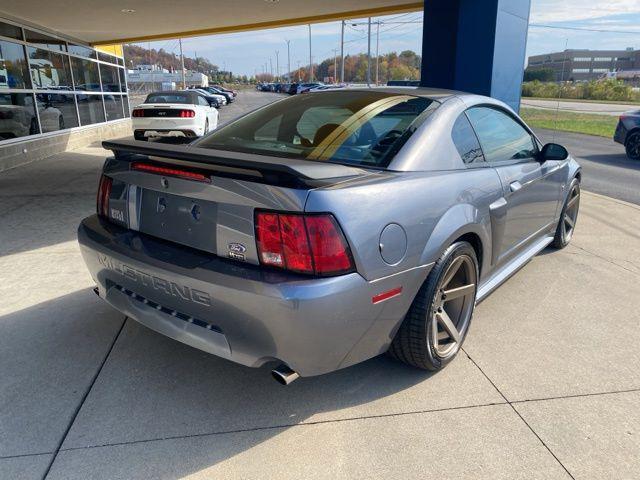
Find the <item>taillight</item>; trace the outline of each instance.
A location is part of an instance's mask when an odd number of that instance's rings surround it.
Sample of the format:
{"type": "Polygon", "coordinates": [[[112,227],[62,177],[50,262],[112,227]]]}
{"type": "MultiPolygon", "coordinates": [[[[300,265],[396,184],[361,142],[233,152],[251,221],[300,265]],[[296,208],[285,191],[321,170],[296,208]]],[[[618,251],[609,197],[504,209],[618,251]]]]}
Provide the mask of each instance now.
{"type": "Polygon", "coordinates": [[[142,109],[134,109],[132,112],[132,116],[135,117],[144,117],[144,110],[142,109]]]}
{"type": "Polygon", "coordinates": [[[100,179],[98,191],[97,196],[97,213],[101,216],[108,217],[109,202],[109,198],[111,193],[112,185],[112,178],[102,175],[100,179]]]}
{"type": "Polygon", "coordinates": [[[281,214],[270,212],[256,212],[255,223],[257,247],[259,257],[261,264],[297,272],[325,276],[348,273],[354,271],[354,264],[350,250],[345,238],[334,217],[330,214],[309,215],[295,214],[281,214]]]}
{"type": "Polygon", "coordinates": [[[182,118],[191,118],[195,117],[195,111],[191,110],[181,110],[179,116],[182,118]]]}

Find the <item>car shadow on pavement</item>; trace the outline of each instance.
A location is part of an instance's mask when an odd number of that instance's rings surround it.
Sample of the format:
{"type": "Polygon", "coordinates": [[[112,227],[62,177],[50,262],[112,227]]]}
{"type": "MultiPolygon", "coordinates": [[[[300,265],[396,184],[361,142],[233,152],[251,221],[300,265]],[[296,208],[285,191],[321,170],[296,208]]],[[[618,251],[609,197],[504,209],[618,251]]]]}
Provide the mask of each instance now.
{"type": "Polygon", "coordinates": [[[605,165],[635,170],[640,170],[640,161],[630,159],[623,153],[621,154],[601,154],[583,155],[578,159],[582,159],[605,165]]]}

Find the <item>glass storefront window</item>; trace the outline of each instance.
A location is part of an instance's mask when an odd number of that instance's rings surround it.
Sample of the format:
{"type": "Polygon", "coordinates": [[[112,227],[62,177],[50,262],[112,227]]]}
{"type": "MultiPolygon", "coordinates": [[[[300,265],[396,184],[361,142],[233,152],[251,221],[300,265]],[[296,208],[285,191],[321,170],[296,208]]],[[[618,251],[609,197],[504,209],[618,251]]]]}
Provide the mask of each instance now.
{"type": "Polygon", "coordinates": [[[57,89],[72,90],[72,85],[69,61],[68,56],[32,47],[27,48],[32,81],[34,88],[43,89],[57,89]]]}
{"type": "Polygon", "coordinates": [[[7,89],[11,88],[18,89],[27,89],[32,87],[29,79],[29,74],[23,46],[15,43],[4,41],[0,41],[0,89],[7,89]]]}
{"type": "Polygon", "coordinates": [[[101,95],[87,95],[79,94],[77,97],[78,108],[81,126],[103,122],[105,121],[102,97],[101,95]]]}
{"type": "Polygon", "coordinates": [[[22,40],[22,33],[20,27],[6,23],[0,22],[0,35],[11,38],[22,40]]]}
{"type": "Polygon", "coordinates": [[[69,43],[68,48],[69,53],[89,58],[96,58],[96,52],[90,48],[83,46],[78,45],[69,43]]]}
{"type": "Polygon", "coordinates": [[[117,67],[107,65],[103,64],[100,64],[100,71],[102,83],[102,90],[106,92],[120,92],[120,87],[118,77],[118,71],[117,67]]]}
{"type": "Polygon", "coordinates": [[[107,117],[107,121],[110,121],[120,119],[124,117],[122,107],[122,102],[120,96],[106,95],[104,96],[105,108],[107,117]]]}
{"type": "Polygon", "coordinates": [[[125,70],[124,68],[120,68],[119,70],[120,80],[121,90],[122,92],[126,92],[126,83],[125,70]]]}
{"type": "Polygon", "coordinates": [[[39,133],[39,129],[36,115],[34,105],[33,95],[24,93],[0,93],[0,140],[16,138],[39,133]]]}
{"type": "Polygon", "coordinates": [[[118,63],[117,62],[117,57],[111,55],[104,52],[98,51],[97,50],[98,59],[102,61],[114,64],[118,63]]]}
{"type": "Polygon", "coordinates": [[[128,96],[123,96],[122,99],[124,108],[124,112],[126,117],[130,117],[130,108],[128,96]]]}
{"type": "Polygon", "coordinates": [[[66,42],[60,39],[52,37],[51,36],[25,29],[25,40],[30,43],[46,48],[53,50],[66,51],[66,42]]]}
{"type": "Polygon", "coordinates": [[[75,90],[88,91],[101,91],[98,70],[98,63],[90,60],[86,60],[74,57],[72,57],[71,60],[73,74],[75,85],[75,90]]]}
{"type": "Polygon", "coordinates": [[[79,126],[78,121],[74,97],[72,94],[64,94],[40,93],[36,95],[36,103],[40,119],[40,123],[43,133],[65,129],[79,126]]]}

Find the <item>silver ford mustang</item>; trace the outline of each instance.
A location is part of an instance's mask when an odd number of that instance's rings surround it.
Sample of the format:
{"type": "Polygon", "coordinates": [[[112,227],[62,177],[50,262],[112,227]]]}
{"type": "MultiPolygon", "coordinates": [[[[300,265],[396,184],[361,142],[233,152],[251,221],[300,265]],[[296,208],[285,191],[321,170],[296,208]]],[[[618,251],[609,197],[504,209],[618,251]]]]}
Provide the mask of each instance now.
{"type": "Polygon", "coordinates": [[[103,142],[115,155],[105,161],[97,198],[97,214],[83,220],[77,233],[84,259],[97,285],[96,293],[112,306],[151,329],[199,349],[254,368],[274,362],[273,376],[282,383],[337,370],[386,352],[409,365],[428,370],[440,370],[457,355],[468,332],[475,305],[547,245],[562,249],[571,239],[579,212],[581,167],[559,145],[543,145],[517,115],[504,104],[487,97],[432,89],[383,88],[328,91],[289,98],[256,110],[185,147],[125,140],[103,142]]]}

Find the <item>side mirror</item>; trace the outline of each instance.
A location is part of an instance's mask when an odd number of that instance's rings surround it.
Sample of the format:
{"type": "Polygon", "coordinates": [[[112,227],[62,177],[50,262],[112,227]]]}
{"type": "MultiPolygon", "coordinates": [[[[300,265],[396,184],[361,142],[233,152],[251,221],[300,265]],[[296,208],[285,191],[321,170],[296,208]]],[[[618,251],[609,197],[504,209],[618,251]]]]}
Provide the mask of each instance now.
{"type": "Polygon", "coordinates": [[[539,158],[541,163],[543,163],[548,160],[564,160],[568,158],[569,154],[566,148],[560,145],[552,143],[549,143],[544,146],[540,152],[539,158]]]}

